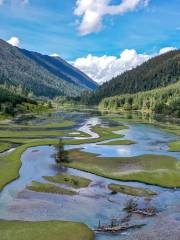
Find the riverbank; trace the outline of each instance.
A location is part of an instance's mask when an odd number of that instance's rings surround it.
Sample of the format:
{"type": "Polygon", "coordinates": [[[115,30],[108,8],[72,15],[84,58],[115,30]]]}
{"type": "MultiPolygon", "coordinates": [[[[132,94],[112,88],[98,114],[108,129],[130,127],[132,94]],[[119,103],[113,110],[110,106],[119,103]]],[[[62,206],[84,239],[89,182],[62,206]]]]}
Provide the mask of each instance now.
{"type": "Polygon", "coordinates": [[[174,152],[180,152],[180,141],[177,141],[169,143],[169,151],[174,152]]]}

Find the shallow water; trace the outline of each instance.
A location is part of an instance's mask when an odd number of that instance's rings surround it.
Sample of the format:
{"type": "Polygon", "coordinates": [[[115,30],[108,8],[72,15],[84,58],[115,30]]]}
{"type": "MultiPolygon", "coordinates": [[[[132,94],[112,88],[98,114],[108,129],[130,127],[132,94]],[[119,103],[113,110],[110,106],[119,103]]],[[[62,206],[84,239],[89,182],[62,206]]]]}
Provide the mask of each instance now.
{"type": "MultiPolygon", "coordinates": [[[[125,201],[132,197],[122,194],[112,195],[106,186],[111,183],[122,183],[119,181],[115,181],[77,170],[71,169],[62,169],[61,171],[91,179],[92,181],[88,188],[78,190],[79,194],[76,196],[64,196],[52,194],[32,192],[25,189],[26,185],[30,184],[33,180],[37,181],[46,182],[41,176],[54,176],[59,171],[54,166],[54,160],[52,156],[55,148],[47,146],[43,146],[28,149],[22,156],[22,166],[20,170],[20,178],[6,186],[0,194],[0,219],[7,219],[30,220],[34,221],[47,220],[67,220],[83,222],[95,229],[100,219],[102,223],[109,223],[109,220],[115,217],[119,218],[125,214],[122,211],[125,201]]],[[[177,136],[162,132],[159,128],[145,124],[128,124],[130,129],[119,131],[125,135],[124,139],[134,140],[137,144],[126,146],[103,146],[96,144],[86,144],[78,146],[67,146],[68,149],[83,147],[83,151],[86,151],[101,154],[101,156],[136,156],[144,154],[157,154],[173,156],[180,159],[180,153],[174,153],[168,152],[167,142],[177,139],[177,136]]],[[[132,219],[133,223],[148,223],[144,228],[147,232],[152,230],[154,222],[161,218],[165,217],[172,221],[172,219],[180,223],[180,189],[175,190],[162,188],[155,186],[151,186],[140,183],[133,182],[123,183],[124,184],[143,187],[156,191],[159,194],[149,202],[158,208],[160,212],[158,217],[154,218],[138,218],[132,219]]],[[[131,236],[136,230],[113,235],[96,234],[96,239],[101,240],[112,240],[123,239],[127,236],[131,236]]],[[[89,130],[90,124],[102,123],[102,120],[97,117],[85,119],[81,130],[87,132],[97,138],[97,136],[89,130]]],[[[140,205],[144,206],[147,202],[142,198],[137,198],[140,205]]],[[[139,232],[143,231],[140,228],[139,232]]]]}

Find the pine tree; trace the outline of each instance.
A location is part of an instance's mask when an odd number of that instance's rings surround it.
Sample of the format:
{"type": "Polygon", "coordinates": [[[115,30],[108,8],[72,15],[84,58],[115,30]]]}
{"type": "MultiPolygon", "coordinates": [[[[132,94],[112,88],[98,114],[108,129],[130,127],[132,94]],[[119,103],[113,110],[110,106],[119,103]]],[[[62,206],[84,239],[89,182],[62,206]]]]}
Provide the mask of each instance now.
{"type": "Polygon", "coordinates": [[[61,138],[56,146],[55,145],[56,149],[55,160],[58,165],[61,165],[63,163],[67,163],[69,162],[68,157],[67,151],[65,151],[64,146],[62,139],[61,138]]]}

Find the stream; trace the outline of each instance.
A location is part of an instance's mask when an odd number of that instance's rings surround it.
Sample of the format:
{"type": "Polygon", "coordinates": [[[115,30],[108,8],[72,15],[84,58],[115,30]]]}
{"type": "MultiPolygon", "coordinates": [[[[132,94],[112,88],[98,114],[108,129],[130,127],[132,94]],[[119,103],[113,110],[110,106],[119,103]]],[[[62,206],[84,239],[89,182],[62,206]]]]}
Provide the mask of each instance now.
{"type": "MultiPolygon", "coordinates": [[[[151,199],[137,198],[139,203],[142,207],[149,203],[157,208],[159,212],[158,216],[150,218],[133,217],[133,223],[146,223],[147,225],[141,229],[132,230],[118,234],[97,234],[95,238],[97,240],[142,239],[137,236],[152,236],[154,230],[159,237],[162,232],[162,227],[168,232],[168,224],[175,228],[176,236],[180,238],[180,189],[168,189],[136,182],[124,182],[112,180],[81,171],[69,168],[61,169],[61,172],[66,172],[70,174],[85,177],[92,181],[89,187],[77,190],[79,194],[74,196],[69,196],[34,192],[26,190],[26,186],[33,181],[48,182],[41,177],[46,176],[55,176],[59,171],[54,166],[54,158],[53,160],[54,147],[50,146],[40,146],[27,149],[23,154],[21,158],[22,162],[22,166],[20,170],[20,177],[16,180],[6,186],[0,194],[0,219],[17,220],[44,221],[49,220],[63,220],[83,222],[93,229],[97,226],[99,220],[103,223],[109,223],[109,220],[115,217],[121,217],[125,214],[122,210],[126,201],[133,197],[123,194],[112,195],[106,185],[113,183],[125,184],[131,186],[143,187],[157,192],[157,195],[151,199]]],[[[117,157],[124,157],[137,156],[145,154],[155,154],[173,156],[180,160],[180,152],[168,152],[168,142],[178,139],[178,137],[172,134],[169,134],[152,125],[144,124],[125,124],[130,128],[117,132],[125,135],[122,139],[128,139],[137,142],[133,145],[121,146],[110,146],[100,145],[97,143],[74,146],[67,146],[66,149],[82,148],[83,151],[100,154],[100,156],[117,157]]],[[[90,117],[84,119],[84,121],[78,129],[91,135],[93,138],[99,136],[90,130],[90,126],[98,124],[103,124],[102,119],[97,116],[90,117]]],[[[171,234],[171,240],[175,240],[171,234]]]]}

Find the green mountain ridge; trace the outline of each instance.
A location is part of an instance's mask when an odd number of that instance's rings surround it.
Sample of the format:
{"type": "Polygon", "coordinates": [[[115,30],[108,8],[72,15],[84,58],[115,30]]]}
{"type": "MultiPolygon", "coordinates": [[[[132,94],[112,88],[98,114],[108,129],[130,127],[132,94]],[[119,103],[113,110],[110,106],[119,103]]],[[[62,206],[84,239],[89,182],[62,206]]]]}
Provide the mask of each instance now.
{"type": "MultiPolygon", "coordinates": [[[[50,70],[44,66],[34,59],[26,54],[20,49],[12,46],[6,42],[0,39],[0,84],[5,84],[17,86],[20,85],[29,92],[33,92],[34,95],[39,96],[43,96],[52,98],[56,96],[78,96],[85,89],[95,89],[97,85],[89,78],[84,74],[73,68],[74,74],[73,81],[68,81],[68,79],[62,76],[58,76],[52,72],[52,66],[50,70]],[[81,81],[80,80],[74,81],[78,76],[82,77],[81,81]],[[88,87],[88,80],[93,86],[88,87]],[[83,80],[84,85],[79,83],[83,80]],[[76,76],[76,71],[78,72],[76,76]]],[[[53,62],[54,58],[50,57],[46,60],[44,55],[39,54],[42,60],[48,64],[52,61],[53,62]]],[[[30,54],[32,52],[26,51],[30,54]]],[[[72,70],[68,64],[69,69],[72,70]]],[[[59,75],[61,71],[59,68],[59,75]]],[[[67,65],[66,70],[68,71],[67,65]]],[[[58,69],[58,66],[55,67],[58,69]]],[[[63,65],[63,63],[60,64],[63,65]]]]}
{"type": "Polygon", "coordinates": [[[139,66],[116,77],[100,86],[92,93],[86,94],[82,96],[81,101],[90,104],[98,104],[101,100],[105,98],[123,94],[131,94],[139,92],[146,91],[162,87],[165,87],[171,84],[178,82],[180,79],[180,50],[175,50],[155,57],[146,62],[139,66]]]}

